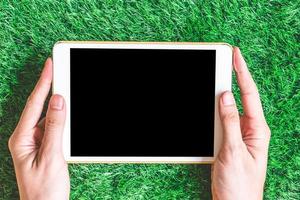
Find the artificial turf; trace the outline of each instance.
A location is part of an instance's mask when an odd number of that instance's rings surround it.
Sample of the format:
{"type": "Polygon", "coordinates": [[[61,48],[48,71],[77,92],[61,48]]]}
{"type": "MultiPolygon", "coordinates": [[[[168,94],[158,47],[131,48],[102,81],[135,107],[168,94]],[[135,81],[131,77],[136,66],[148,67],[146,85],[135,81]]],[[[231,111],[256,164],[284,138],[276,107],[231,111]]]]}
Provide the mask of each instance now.
{"type": "MultiPolygon", "coordinates": [[[[300,199],[300,64],[299,59],[300,41],[300,27],[299,0],[258,0],[248,1],[242,0],[220,1],[164,0],[134,0],[80,1],[8,0],[1,0],[0,5],[0,199],[19,199],[11,158],[7,148],[7,141],[17,122],[26,100],[38,77],[45,59],[50,56],[53,44],[59,40],[140,41],[184,41],[227,42],[241,48],[258,86],[263,104],[266,117],[272,132],[266,184],[264,194],[264,199],[300,199]]],[[[69,166],[71,178],[71,199],[210,199],[210,165],[174,165],[94,164],[73,164],[69,166]]],[[[239,93],[235,81],[232,87],[237,98],[239,93]]]]}

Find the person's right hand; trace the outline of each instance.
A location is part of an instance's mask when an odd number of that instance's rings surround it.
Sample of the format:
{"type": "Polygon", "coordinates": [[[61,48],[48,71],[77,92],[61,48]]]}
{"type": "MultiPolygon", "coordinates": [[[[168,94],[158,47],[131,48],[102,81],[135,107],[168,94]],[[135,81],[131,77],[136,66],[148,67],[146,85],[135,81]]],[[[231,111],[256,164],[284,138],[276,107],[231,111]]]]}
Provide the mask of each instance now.
{"type": "Polygon", "coordinates": [[[240,88],[244,114],[240,116],[237,109],[234,98],[231,92],[226,92],[221,96],[219,104],[219,111],[223,129],[223,143],[219,153],[212,167],[212,193],[213,199],[232,200],[253,200],[262,199],[267,166],[268,148],[270,137],[270,130],[264,117],[262,106],[260,100],[258,91],[239,49],[234,47],[234,67],[236,74],[239,87],[240,88]]]}

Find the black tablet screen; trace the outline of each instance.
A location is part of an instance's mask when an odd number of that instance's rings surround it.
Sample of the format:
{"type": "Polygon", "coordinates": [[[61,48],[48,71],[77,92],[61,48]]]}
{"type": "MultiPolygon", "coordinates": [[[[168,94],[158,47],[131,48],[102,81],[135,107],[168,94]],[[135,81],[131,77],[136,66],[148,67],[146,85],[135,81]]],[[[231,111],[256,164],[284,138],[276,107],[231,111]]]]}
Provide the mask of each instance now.
{"type": "Polygon", "coordinates": [[[134,49],[86,49],[72,48],[70,53],[71,69],[71,156],[185,156],[202,157],[213,156],[214,128],[215,66],[215,50],[176,50],[134,49]]]}

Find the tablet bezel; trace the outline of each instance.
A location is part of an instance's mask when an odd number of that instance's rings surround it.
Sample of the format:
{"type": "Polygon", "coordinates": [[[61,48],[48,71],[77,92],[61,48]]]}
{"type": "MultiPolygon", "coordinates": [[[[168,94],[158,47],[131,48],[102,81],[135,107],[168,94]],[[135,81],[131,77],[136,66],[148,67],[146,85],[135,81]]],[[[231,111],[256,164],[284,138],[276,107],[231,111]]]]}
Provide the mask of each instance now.
{"type": "Polygon", "coordinates": [[[67,116],[63,136],[63,151],[65,159],[69,163],[180,163],[212,163],[219,151],[222,139],[222,129],[219,116],[218,105],[219,95],[225,91],[231,91],[232,71],[232,47],[226,43],[200,43],[178,42],[108,42],[86,41],[58,41],[53,48],[53,94],[59,94],[64,96],[66,102],[67,116]],[[215,90],[214,137],[214,157],[101,157],[71,156],[70,153],[70,48],[111,48],[134,49],[187,49],[210,50],[216,50],[215,90]]]}

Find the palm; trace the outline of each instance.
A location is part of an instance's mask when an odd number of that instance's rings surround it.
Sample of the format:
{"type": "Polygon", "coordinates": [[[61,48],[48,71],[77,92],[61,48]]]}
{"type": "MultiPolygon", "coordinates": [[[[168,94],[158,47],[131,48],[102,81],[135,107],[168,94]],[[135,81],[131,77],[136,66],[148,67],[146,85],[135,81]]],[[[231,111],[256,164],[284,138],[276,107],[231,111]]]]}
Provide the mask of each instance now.
{"type": "Polygon", "coordinates": [[[268,128],[265,122],[263,121],[259,121],[256,119],[252,119],[244,115],[240,119],[240,123],[243,141],[247,147],[249,153],[254,157],[258,156],[256,151],[260,149],[265,149],[266,143],[266,138],[268,135],[267,133],[269,132],[268,128]]]}

